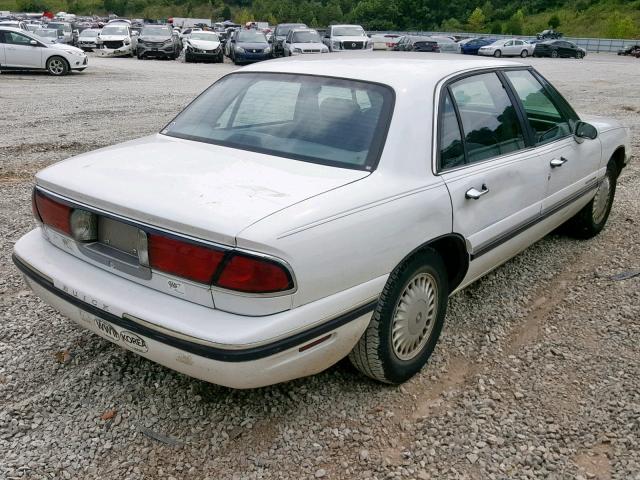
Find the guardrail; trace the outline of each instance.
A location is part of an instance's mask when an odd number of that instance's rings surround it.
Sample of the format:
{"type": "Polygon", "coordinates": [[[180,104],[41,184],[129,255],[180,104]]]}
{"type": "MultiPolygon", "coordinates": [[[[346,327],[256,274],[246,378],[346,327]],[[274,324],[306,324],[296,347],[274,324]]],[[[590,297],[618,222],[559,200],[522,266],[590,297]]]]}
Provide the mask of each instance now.
{"type": "MultiPolygon", "coordinates": [[[[572,42],[590,52],[614,52],[632,45],[640,44],[640,40],[592,38],[585,38],[564,36],[562,39],[572,42]]],[[[505,38],[517,38],[525,40],[535,40],[537,36],[492,34],[484,33],[454,32],[436,32],[416,31],[412,32],[372,31],[368,34],[399,34],[403,35],[438,36],[484,37],[494,38],[498,39],[505,38]]]]}

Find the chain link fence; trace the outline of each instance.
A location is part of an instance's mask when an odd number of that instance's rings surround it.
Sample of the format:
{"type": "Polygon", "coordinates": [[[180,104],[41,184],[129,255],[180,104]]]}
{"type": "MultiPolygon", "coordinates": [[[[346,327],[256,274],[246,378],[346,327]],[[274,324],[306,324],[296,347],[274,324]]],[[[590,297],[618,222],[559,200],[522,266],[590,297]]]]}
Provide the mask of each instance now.
{"type": "MultiPolygon", "coordinates": [[[[633,45],[640,44],[640,39],[636,40],[616,39],[592,38],[584,38],[563,36],[561,40],[566,40],[575,44],[589,52],[614,52],[633,45]]],[[[373,31],[368,34],[395,34],[406,35],[429,36],[453,36],[466,38],[473,37],[485,37],[498,39],[507,38],[517,38],[525,40],[535,40],[536,36],[519,35],[521,36],[511,35],[460,32],[428,32],[424,31],[416,32],[390,32],[373,31]]]]}

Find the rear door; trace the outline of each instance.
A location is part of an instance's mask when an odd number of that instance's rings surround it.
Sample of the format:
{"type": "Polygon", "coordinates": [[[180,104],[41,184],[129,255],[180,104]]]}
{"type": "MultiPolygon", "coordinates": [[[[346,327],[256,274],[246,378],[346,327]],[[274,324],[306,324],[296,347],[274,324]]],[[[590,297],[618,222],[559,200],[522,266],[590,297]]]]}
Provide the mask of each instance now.
{"type": "Polygon", "coordinates": [[[546,165],[530,146],[530,140],[523,126],[523,120],[504,79],[494,71],[474,74],[452,82],[444,89],[439,109],[439,153],[438,168],[449,190],[453,209],[453,231],[466,237],[472,258],[471,266],[467,278],[471,281],[527,246],[527,240],[515,238],[526,225],[539,217],[547,183],[546,165]]]}
{"type": "Polygon", "coordinates": [[[601,146],[599,140],[575,139],[573,133],[578,118],[574,111],[555,89],[533,71],[527,70],[512,70],[504,72],[514,91],[522,103],[525,114],[532,131],[537,153],[544,163],[545,175],[548,179],[545,196],[542,206],[542,214],[547,215],[595,191],[601,159],[601,146]]]}

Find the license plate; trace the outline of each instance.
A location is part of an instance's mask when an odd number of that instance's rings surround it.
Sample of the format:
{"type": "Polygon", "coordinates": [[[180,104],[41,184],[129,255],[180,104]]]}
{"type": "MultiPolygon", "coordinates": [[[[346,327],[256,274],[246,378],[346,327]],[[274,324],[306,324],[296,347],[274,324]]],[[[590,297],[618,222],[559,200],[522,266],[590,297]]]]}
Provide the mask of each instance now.
{"type": "Polygon", "coordinates": [[[100,216],[98,219],[98,241],[103,244],[124,252],[130,255],[137,256],[138,252],[138,228],[107,217],[100,216]]]}

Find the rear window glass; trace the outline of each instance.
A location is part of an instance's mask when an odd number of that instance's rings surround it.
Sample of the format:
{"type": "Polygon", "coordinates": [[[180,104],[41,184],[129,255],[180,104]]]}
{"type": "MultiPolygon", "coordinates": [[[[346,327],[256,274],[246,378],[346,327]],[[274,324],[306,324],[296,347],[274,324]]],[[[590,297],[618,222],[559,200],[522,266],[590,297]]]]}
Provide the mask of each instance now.
{"type": "Polygon", "coordinates": [[[372,170],[376,165],[384,143],[393,105],[393,92],[389,87],[366,82],[308,75],[257,73],[238,73],[227,76],[213,85],[182,112],[161,132],[166,135],[300,160],[355,169],[372,170]]]}

